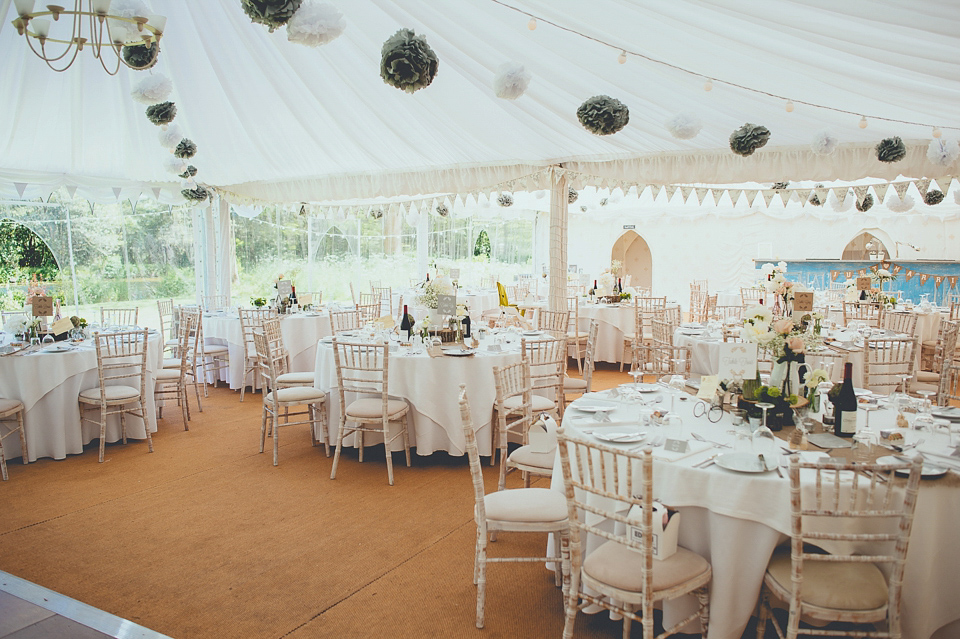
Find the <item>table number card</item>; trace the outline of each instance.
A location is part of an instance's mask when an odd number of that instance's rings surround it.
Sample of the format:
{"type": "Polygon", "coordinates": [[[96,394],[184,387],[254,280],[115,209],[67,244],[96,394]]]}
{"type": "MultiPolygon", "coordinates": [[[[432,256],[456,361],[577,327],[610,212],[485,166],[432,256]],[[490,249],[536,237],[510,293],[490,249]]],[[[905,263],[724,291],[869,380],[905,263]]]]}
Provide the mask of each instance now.
{"type": "Polygon", "coordinates": [[[863,277],[856,277],[856,290],[860,291],[863,290],[870,290],[872,287],[872,279],[868,276],[863,277]]]}
{"type": "Polygon", "coordinates": [[[689,442],[685,440],[671,439],[668,438],[665,442],[663,447],[665,451],[680,453],[687,453],[689,450],[689,442]]]}
{"type": "Polygon", "coordinates": [[[279,280],[277,283],[277,287],[278,295],[282,297],[288,297],[292,292],[292,282],[289,280],[279,280]]]}
{"type": "Polygon", "coordinates": [[[742,379],[751,379],[755,377],[757,372],[757,344],[749,342],[738,343],[730,342],[719,343],[719,361],[718,378],[724,380],[731,380],[738,377],[742,379]]]}
{"type": "Polygon", "coordinates": [[[794,294],[793,308],[795,312],[813,312],[814,297],[814,293],[811,291],[799,291],[794,294]]]}
{"type": "Polygon", "coordinates": [[[449,276],[451,280],[458,281],[460,278],[461,269],[457,268],[451,268],[449,272],[449,276]]]}
{"type": "Polygon", "coordinates": [[[53,316],[53,298],[49,296],[35,295],[30,298],[32,306],[32,315],[35,317],[53,316]]]}
{"type": "Polygon", "coordinates": [[[312,298],[312,293],[303,293],[298,295],[298,300],[300,305],[304,307],[313,303],[312,298]]]}
{"type": "Polygon", "coordinates": [[[438,302],[437,313],[440,316],[457,316],[457,295],[438,295],[437,298],[438,302]]]}

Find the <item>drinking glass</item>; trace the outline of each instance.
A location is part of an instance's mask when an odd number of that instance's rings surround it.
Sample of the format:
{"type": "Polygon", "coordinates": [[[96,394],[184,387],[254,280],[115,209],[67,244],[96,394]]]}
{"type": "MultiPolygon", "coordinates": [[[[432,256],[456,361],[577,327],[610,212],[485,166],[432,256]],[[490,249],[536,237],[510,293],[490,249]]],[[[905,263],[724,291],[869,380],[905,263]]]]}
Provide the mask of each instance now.
{"type": "Polygon", "coordinates": [[[666,417],[664,425],[668,437],[679,440],[683,439],[683,420],[678,414],[671,411],[666,417]]]}
{"type": "Polygon", "coordinates": [[[630,376],[633,377],[633,383],[635,388],[638,388],[643,375],[643,370],[632,370],[628,372],[630,376]]]}
{"type": "Polygon", "coordinates": [[[52,333],[46,333],[42,340],[42,345],[46,347],[46,346],[54,344],[55,340],[52,333]]]}
{"type": "Polygon", "coordinates": [[[925,390],[918,390],[917,394],[923,398],[922,405],[919,411],[925,415],[929,415],[932,413],[933,403],[931,398],[937,395],[937,391],[925,390]]]}

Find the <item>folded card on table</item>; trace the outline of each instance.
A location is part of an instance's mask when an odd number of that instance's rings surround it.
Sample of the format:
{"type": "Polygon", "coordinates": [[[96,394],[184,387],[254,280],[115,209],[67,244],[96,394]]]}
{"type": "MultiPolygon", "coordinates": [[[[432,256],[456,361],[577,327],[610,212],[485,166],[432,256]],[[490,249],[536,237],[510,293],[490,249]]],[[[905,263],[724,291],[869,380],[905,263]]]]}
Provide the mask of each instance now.
{"type": "Polygon", "coordinates": [[[676,452],[660,447],[653,449],[653,457],[658,460],[672,462],[688,457],[712,448],[713,444],[709,442],[701,442],[689,438],[686,452],[676,452]]]}

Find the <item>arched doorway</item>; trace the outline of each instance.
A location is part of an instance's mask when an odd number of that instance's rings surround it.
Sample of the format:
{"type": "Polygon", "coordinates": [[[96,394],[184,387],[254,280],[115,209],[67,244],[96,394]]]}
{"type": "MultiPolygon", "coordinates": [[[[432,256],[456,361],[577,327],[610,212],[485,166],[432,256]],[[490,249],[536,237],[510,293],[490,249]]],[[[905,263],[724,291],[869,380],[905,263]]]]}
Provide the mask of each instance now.
{"type": "Polygon", "coordinates": [[[841,256],[841,260],[846,261],[878,261],[891,258],[891,253],[882,240],[868,231],[863,231],[849,242],[844,249],[841,256]]]}
{"type": "Polygon", "coordinates": [[[614,244],[611,254],[611,260],[619,260],[622,264],[622,276],[630,275],[630,286],[649,289],[652,287],[652,256],[647,242],[633,230],[623,234],[614,244]]]}

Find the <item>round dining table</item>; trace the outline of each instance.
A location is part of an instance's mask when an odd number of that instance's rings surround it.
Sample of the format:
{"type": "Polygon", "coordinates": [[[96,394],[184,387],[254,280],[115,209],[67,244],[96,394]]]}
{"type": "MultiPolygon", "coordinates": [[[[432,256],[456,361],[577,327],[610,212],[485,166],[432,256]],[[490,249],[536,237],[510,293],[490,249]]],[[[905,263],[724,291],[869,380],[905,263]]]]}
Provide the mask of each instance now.
{"type": "MultiPolygon", "coordinates": [[[[81,343],[57,342],[53,345],[23,354],[17,353],[0,356],[0,397],[20,400],[25,406],[24,423],[29,462],[43,457],[63,459],[69,454],[81,454],[83,446],[100,437],[99,425],[86,420],[81,424],[78,400],[79,392],[99,386],[99,379],[96,350],[91,339],[81,343]]],[[[157,431],[154,397],[155,371],[162,366],[162,341],[159,332],[151,330],[148,337],[145,420],[127,414],[125,421],[128,439],[146,439],[147,428],[152,433],[157,431]]],[[[106,440],[113,443],[121,439],[119,416],[110,416],[107,423],[106,440]]],[[[7,437],[3,443],[7,459],[22,456],[19,437],[7,437]]],[[[96,410],[87,410],[86,417],[96,418],[96,410]]]]}
{"type": "MultiPolygon", "coordinates": [[[[281,332],[285,346],[289,354],[290,372],[306,372],[314,370],[317,340],[332,334],[329,312],[324,311],[280,315],[281,332]]],[[[249,373],[244,381],[244,370],[247,350],[244,344],[243,333],[238,315],[234,312],[204,313],[203,326],[205,343],[227,345],[229,354],[229,369],[221,373],[221,381],[226,381],[232,390],[239,390],[245,380],[248,384],[253,383],[253,374],[249,373]]],[[[251,344],[249,356],[256,357],[251,344]]]]}
{"type": "MultiPolygon", "coordinates": [[[[695,417],[695,406],[700,400],[683,393],[684,400],[671,398],[674,391],[662,389],[643,394],[616,389],[588,395],[572,403],[565,415],[562,427],[574,437],[596,439],[605,444],[637,449],[652,445],[654,464],[654,496],[680,513],[678,545],[700,554],[711,563],[709,639],[739,639],[755,609],[765,570],[775,548],[788,540],[791,528],[790,485],[786,468],[764,472],[737,472],[709,462],[711,456],[731,451],[738,445],[730,415],[725,412],[717,423],[711,423],[706,415],[695,417]],[[682,429],[642,424],[640,412],[651,407],[672,409],[682,417],[682,429]],[[597,421],[597,413],[577,411],[578,404],[599,399],[615,406],[607,415],[610,421],[597,421]],[[610,432],[646,433],[645,442],[616,444],[600,439],[610,432]],[[686,441],[691,449],[685,453],[672,452],[664,445],[672,439],[686,441]]],[[[950,471],[921,483],[904,574],[901,609],[904,638],[956,637],[960,628],[960,611],[956,593],[960,591],[960,554],[955,552],[956,532],[960,527],[960,460],[943,463],[950,471]]],[[[921,442],[917,449],[933,460],[952,453],[949,434],[900,429],[905,444],[921,442]]],[[[664,603],[664,626],[696,611],[696,600],[691,596],[664,603]]],[[[895,427],[895,409],[875,410],[868,426],[876,431],[895,427]]],[[[558,454],[551,483],[553,490],[564,491],[558,454]]],[[[825,452],[813,445],[801,454],[809,460],[825,452]]],[[[589,537],[584,552],[592,552],[602,541],[589,537]]],[[[777,441],[782,450],[781,465],[786,464],[787,442],[781,439],[777,441]]]]}
{"type": "MultiPolygon", "coordinates": [[[[470,392],[472,416],[481,455],[490,455],[492,451],[492,409],[497,397],[493,369],[521,361],[519,334],[511,333],[509,343],[500,343],[490,334],[471,355],[461,356],[446,354],[434,358],[425,353],[413,353],[408,347],[391,344],[388,368],[388,387],[390,396],[405,400],[410,406],[408,425],[411,446],[415,446],[418,455],[429,455],[436,451],[445,451],[457,457],[465,453],[465,442],[462,431],[458,400],[459,384],[466,384],[470,392]]],[[[320,340],[316,352],[315,387],[327,392],[328,440],[335,443],[341,410],[339,399],[335,361],[331,339],[320,340]]],[[[365,444],[383,441],[371,433],[364,437],[365,444]]],[[[353,434],[343,440],[346,446],[354,446],[353,434]]],[[[402,442],[395,440],[393,450],[402,450],[402,442]]],[[[359,340],[357,336],[344,336],[345,340],[359,340]]]]}

